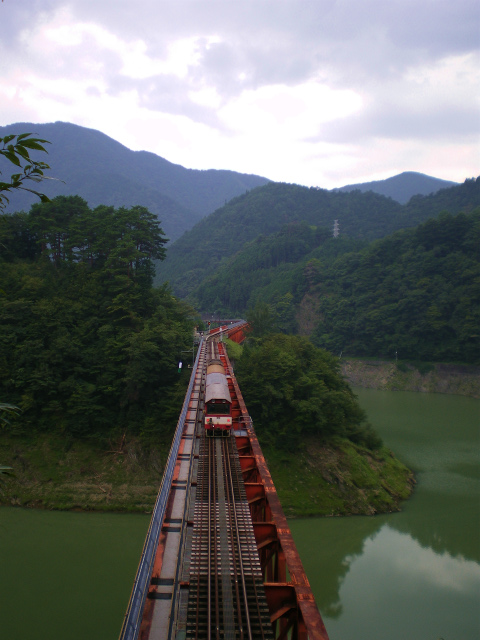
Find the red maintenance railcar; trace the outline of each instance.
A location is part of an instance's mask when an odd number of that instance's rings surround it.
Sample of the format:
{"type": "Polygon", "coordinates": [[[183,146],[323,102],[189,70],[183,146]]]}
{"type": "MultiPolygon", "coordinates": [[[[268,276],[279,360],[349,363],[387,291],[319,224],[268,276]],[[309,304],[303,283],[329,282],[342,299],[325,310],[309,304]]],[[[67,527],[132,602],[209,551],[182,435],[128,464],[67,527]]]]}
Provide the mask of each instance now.
{"type": "Polygon", "coordinates": [[[205,395],[205,427],[207,436],[230,436],[232,425],[232,401],[224,366],[220,359],[211,359],[207,367],[205,395]]]}

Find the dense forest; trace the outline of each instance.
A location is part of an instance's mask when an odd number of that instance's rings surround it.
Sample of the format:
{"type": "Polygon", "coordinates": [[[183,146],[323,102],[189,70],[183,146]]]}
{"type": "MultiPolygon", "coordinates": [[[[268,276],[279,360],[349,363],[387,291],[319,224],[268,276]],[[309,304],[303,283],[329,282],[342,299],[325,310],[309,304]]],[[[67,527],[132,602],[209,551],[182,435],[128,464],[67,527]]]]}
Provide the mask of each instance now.
{"type": "MultiPolygon", "coordinates": [[[[0,298],[0,397],[20,408],[20,414],[11,418],[10,431],[15,434],[60,434],[72,439],[88,438],[100,443],[118,435],[165,438],[171,435],[183,397],[186,379],[178,374],[177,363],[191,346],[193,321],[191,308],[173,298],[167,287],[152,288],[153,260],[163,260],[166,240],[156,217],[143,207],[117,208],[102,206],[92,210],[80,196],[60,196],[49,202],[34,205],[28,213],[0,216],[0,271],[2,286],[0,298]]],[[[339,372],[338,359],[299,336],[271,335],[277,327],[269,315],[262,330],[261,312],[250,321],[254,332],[237,363],[239,379],[258,426],[261,440],[270,447],[297,448],[310,435],[325,441],[337,436],[371,448],[381,447],[381,440],[372,432],[351,390],[339,372]]],[[[296,257],[326,241],[324,230],[299,227],[297,241],[303,235],[303,244],[289,242],[290,234],[283,235],[283,246],[263,257],[273,267],[281,258],[296,257]]]]}
{"type": "Polygon", "coordinates": [[[431,196],[415,196],[405,205],[372,192],[363,193],[356,191],[350,193],[336,192],[285,184],[271,183],[236,198],[209,216],[203,219],[191,230],[187,232],[169,248],[167,259],[157,269],[157,282],[169,281],[176,295],[184,297],[192,293],[195,299],[197,289],[205,278],[210,277],[248,243],[254,241],[260,236],[269,236],[281,230],[285,225],[303,223],[327,229],[332,233],[334,220],[338,220],[341,236],[366,241],[384,237],[400,229],[415,226],[446,211],[453,214],[472,211],[480,202],[480,180],[467,180],[464,184],[441,190],[431,196]]]}
{"type": "Polygon", "coordinates": [[[324,349],[316,348],[307,338],[270,332],[260,338],[249,339],[240,357],[236,362],[236,375],[260,440],[262,444],[292,451],[299,448],[308,436],[314,436],[321,441],[328,442],[335,438],[344,438],[373,450],[381,446],[381,440],[366,421],[366,417],[350,387],[340,373],[339,360],[324,349]]]}
{"type": "Polygon", "coordinates": [[[336,353],[342,352],[358,356],[371,356],[380,355],[391,358],[480,363],[480,208],[469,215],[461,214],[454,216],[444,214],[413,229],[405,230],[373,243],[361,252],[346,254],[329,263],[313,260],[308,263],[304,272],[305,291],[318,301],[317,313],[319,320],[312,337],[315,343],[336,353]]]}
{"type": "Polygon", "coordinates": [[[364,241],[341,236],[333,241],[331,230],[302,222],[288,224],[269,236],[261,235],[246,245],[228,261],[224,262],[211,276],[207,276],[198,287],[189,297],[193,304],[203,309],[220,310],[230,310],[234,315],[244,314],[246,310],[263,301],[267,301],[275,307],[277,319],[283,322],[282,329],[293,330],[293,304],[300,301],[297,291],[302,287],[302,279],[297,266],[307,264],[310,254],[328,261],[334,260],[339,254],[360,249],[369,244],[364,241]],[[289,314],[288,322],[285,314],[289,314]]]}
{"type": "Polygon", "coordinates": [[[247,245],[202,282],[190,299],[199,307],[241,314],[250,308],[267,303],[280,331],[310,333],[314,343],[337,354],[436,361],[480,362],[480,256],[478,250],[480,237],[479,208],[469,214],[443,214],[411,229],[406,229],[371,243],[342,236],[333,239],[330,230],[303,223],[287,225],[277,233],[259,237],[247,245]],[[311,308],[310,329],[302,325],[302,310],[307,305],[311,308]]]}
{"type": "MultiPolygon", "coordinates": [[[[93,210],[78,196],[60,196],[47,203],[35,204],[28,213],[0,216],[0,398],[21,408],[20,419],[11,421],[12,430],[61,432],[73,436],[101,437],[115,432],[147,435],[163,428],[179,379],[177,364],[183,350],[191,346],[192,325],[191,309],[174,298],[167,287],[152,289],[154,271],[153,260],[163,260],[165,237],[156,217],[143,207],[119,208],[100,206],[93,210]]],[[[178,397],[173,411],[178,414],[178,397]]]]}

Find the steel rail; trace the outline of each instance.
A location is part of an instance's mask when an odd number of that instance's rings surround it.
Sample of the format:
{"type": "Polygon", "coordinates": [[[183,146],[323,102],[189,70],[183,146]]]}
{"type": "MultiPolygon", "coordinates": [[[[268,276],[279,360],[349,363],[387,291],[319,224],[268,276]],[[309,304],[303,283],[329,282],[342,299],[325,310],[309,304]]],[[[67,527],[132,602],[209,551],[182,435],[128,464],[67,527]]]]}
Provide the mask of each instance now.
{"type": "MultiPolygon", "coordinates": [[[[211,442],[208,442],[208,449],[209,472],[208,477],[209,478],[208,485],[208,533],[207,544],[208,548],[207,575],[207,636],[209,640],[211,639],[211,590],[212,568],[212,502],[215,509],[215,502],[214,497],[212,500],[212,493],[214,493],[215,475],[215,471],[213,461],[211,454],[211,442]]],[[[216,526],[214,529],[215,533],[216,526]]]]}
{"type": "Polygon", "coordinates": [[[156,551],[167,504],[169,494],[189,404],[191,397],[204,340],[203,337],[200,342],[183,406],[178,421],[174,437],[166,465],[144,545],[127,609],[120,634],[119,640],[137,640],[139,635],[143,612],[151,578],[156,551]]]}
{"type": "MultiPolygon", "coordinates": [[[[198,640],[199,619],[200,605],[200,591],[201,569],[201,563],[198,561],[197,576],[196,609],[195,630],[196,628],[195,639],[198,640]]],[[[201,486],[202,492],[199,510],[200,508],[200,515],[199,519],[200,525],[198,548],[196,548],[196,554],[200,555],[203,539],[203,527],[204,523],[203,512],[205,508],[205,502],[203,499],[203,483],[201,486]]],[[[200,461],[199,474],[202,479],[205,473],[206,460],[204,455],[200,455],[200,461]]],[[[201,447],[205,445],[205,440],[203,437],[201,447]]]]}
{"type": "MultiPolygon", "coordinates": [[[[214,524],[214,549],[213,551],[214,563],[213,567],[215,579],[215,597],[216,629],[216,639],[220,640],[220,613],[219,590],[219,581],[218,564],[219,556],[221,553],[221,542],[219,539],[219,531],[217,525],[219,524],[218,507],[218,492],[217,488],[218,480],[216,458],[212,455],[214,473],[213,490],[213,508],[215,513],[214,524]]],[[[214,444],[212,441],[212,454],[214,444]]],[[[210,564],[210,570],[213,568],[210,564]]]]}
{"type": "MultiPolygon", "coordinates": [[[[240,640],[243,640],[244,636],[244,627],[241,604],[241,598],[237,562],[237,555],[240,550],[237,547],[237,554],[235,551],[235,541],[234,532],[231,525],[232,521],[232,511],[234,507],[231,499],[228,482],[226,482],[227,488],[228,512],[230,523],[229,531],[230,543],[230,547],[232,559],[232,565],[234,582],[238,624],[240,636],[240,640]]],[[[222,454],[224,467],[226,466],[225,451],[227,447],[225,442],[222,442],[222,454]]],[[[225,477],[228,477],[228,473],[224,473],[225,477]]]]}
{"type": "Polygon", "coordinates": [[[242,552],[238,520],[236,506],[235,494],[233,485],[231,469],[231,453],[226,443],[223,443],[223,455],[225,470],[225,474],[229,505],[230,519],[230,526],[232,534],[232,554],[236,546],[237,552],[234,556],[238,563],[245,614],[245,620],[248,639],[252,640],[252,632],[250,615],[248,601],[247,587],[246,583],[244,565],[241,550],[242,552]]]}
{"type": "MultiPolygon", "coordinates": [[[[258,620],[261,620],[260,601],[255,576],[255,561],[259,562],[258,554],[254,557],[252,553],[252,548],[250,544],[247,544],[248,564],[250,566],[254,599],[256,606],[258,620]]],[[[243,478],[239,478],[239,470],[238,466],[234,464],[232,466],[232,461],[234,458],[234,453],[233,450],[228,460],[230,481],[232,488],[232,494],[234,489],[234,475],[235,477],[235,483],[239,488],[243,483],[243,478]]],[[[246,515],[244,509],[241,507],[239,516],[242,521],[243,525],[246,531],[246,515]]],[[[235,506],[235,512],[236,528],[239,537],[239,530],[237,525],[238,519],[238,511],[235,506]]],[[[260,630],[262,638],[265,639],[265,635],[263,625],[260,625],[260,630]]],[[[231,448],[236,447],[236,444],[232,443],[231,448]]],[[[241,495],[239,495],[239,501],[241,504],[241,495]]],[[[242,556],[242,565],[243,563],[243,554],[242,556]]]]}

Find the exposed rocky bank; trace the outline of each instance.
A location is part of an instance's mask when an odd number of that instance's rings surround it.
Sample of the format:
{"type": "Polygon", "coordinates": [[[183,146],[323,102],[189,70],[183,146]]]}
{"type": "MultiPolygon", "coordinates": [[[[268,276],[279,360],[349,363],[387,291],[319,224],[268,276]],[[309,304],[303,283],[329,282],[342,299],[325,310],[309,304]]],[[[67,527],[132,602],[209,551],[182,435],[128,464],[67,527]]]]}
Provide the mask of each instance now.
{"type": "Polygon", "coordinates": [[[354,386],[384,390],[396,390],[463,395],[480,399],[480,366],[454,364],[398,363],[376,359],[342,359],[341,367],[344,377],[354,386]]]}

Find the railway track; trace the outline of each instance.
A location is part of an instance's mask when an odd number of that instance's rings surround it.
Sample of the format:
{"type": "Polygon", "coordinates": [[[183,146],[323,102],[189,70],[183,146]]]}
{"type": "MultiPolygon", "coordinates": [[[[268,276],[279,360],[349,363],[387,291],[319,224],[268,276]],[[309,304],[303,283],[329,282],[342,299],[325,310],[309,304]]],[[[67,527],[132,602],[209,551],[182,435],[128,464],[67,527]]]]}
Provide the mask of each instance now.
{"type": "Polygon", "coordinates": [[[268,607],[265,597],[261,569],[234,438],[207,438],[203,430],[200,446],[200,461],[197,478],[197,491],[195,507],[195,523],[193,532],[186,636],[188,640],[274,640],[268,607]]]}
{"type": "Polygon", "coordinates": [[[207,437],[204,423],[206,372],[208,361],[222,359],[230,372],[228,359],[215,334],[201,341],[144,546],[119,640],[267,640],[293,638],[301,640],[329,640],[299,558],[234,375],[228,374],[228,385],[232,399],[232,420],[237,428],[229,437],[207,437]],[[247,472],[248,484],[244,484],[243,475],[247,472]]]}

